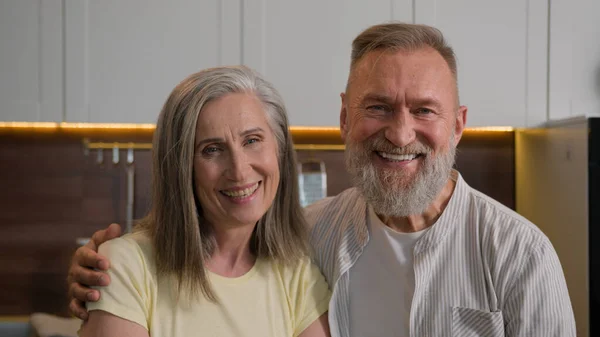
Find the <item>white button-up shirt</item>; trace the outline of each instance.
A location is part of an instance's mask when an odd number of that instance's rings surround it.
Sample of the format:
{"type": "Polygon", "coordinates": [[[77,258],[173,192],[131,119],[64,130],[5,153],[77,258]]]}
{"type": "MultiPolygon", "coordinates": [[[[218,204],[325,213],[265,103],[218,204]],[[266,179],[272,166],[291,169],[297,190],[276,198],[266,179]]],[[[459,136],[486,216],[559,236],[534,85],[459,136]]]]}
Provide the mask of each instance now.
{"type": "MultiPolygon", "coordinates": [[[[448,205],[434,225],[414,246],[415,289],[410,314],[410,337],[479,336],[576,337],[575,322],[562,268],[551,242],[536,226],[515,212],[467,185],[458,172],[452,171],[456,186],[448,205]]],[[[349,189],[337,196],[321,200],[307,208],[307,216],[312,227],[311,239],[316,261],[332,288],[333,296],[328,309],[332,337],[349,337],[349,272],[369,240],[367,203],[356,189],[349,189]]]]}

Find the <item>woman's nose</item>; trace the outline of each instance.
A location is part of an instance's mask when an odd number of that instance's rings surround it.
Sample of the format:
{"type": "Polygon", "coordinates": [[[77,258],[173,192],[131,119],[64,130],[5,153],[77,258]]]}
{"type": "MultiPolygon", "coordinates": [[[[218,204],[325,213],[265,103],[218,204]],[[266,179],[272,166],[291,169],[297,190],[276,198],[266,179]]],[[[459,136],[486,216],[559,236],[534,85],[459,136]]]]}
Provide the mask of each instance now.
{"type": "Polygon", "coordinates": [[[244,182],[246,180],[249,170],[250,172],[250,167],[247,156],[241,151],[236,151],[231,153],[229,166],[227,170],[227,177],[234,181],[244,182]]]}

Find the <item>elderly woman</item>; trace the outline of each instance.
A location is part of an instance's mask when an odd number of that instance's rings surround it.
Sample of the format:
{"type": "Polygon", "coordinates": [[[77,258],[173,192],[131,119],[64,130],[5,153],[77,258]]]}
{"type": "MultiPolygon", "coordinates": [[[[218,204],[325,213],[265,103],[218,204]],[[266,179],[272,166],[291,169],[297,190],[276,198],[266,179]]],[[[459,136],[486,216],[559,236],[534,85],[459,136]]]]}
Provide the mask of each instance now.
{"type": "Polygon", "coordinates": [[[179,84],[168,97],[159,118],[153,141],[153,208],[132,233],[100,245],[99,251],[110,260],[110,286],[103,288],[100,301],[87,303],[89,318],[80,331],[80,336],[261,336],[329,336],[326,314],[330,293],[324,278],[308,257],[305,222],[299,205],[295,154],[288,128],[287,116],[282,100],[274,88],[254,72],[246,67],[219,67],[205,70],[190,76],[179,84]]]}

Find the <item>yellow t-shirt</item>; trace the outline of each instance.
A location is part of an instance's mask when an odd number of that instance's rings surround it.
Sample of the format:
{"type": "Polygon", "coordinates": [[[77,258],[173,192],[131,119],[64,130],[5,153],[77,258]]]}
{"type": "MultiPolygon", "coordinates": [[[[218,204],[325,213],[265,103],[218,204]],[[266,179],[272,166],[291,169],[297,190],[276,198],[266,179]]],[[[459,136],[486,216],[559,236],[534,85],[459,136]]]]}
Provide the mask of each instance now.
{"type": "Polygon", "coordinates": [[[202,297],[194,301],[181,295],[179,302],[172,278],[163,278],[157,283],[152,245],[147,235],[140,232],[123,236],[105,243],[99,247],[99,252],[111,260],[109,272],[112,284],[101,288],[101,299],[96,303],[87,303],[88,310],[102,310],[145,327],[152,337],[206,336],[267,337],[297,336],[327,310],[331,294],[326,281],[316,266],[307,257],[294,268],[278,264],[268,259],[258,259],[252,269],[241,277],[228,278],[209,272],[211,285],[219,301],[218,305],[202,297]]]}

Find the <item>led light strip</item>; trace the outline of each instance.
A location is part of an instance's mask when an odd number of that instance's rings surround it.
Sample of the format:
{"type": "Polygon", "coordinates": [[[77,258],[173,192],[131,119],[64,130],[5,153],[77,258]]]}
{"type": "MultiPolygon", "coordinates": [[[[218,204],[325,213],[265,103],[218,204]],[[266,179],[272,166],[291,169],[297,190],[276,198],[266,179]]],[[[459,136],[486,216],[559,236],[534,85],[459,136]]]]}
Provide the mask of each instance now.
{"type": "Polygon", "coordinates": [[[465,128],[466,133],[467,132],[511,132],[515,131],[515,127],[474,127],[470,128],[465,128]]]}
{"type": "MultiPolygon", "coordinates": [[[[152,149],[152,143],[136,143],[128,142],[130,143],[120,142],[89,142],[86,138],[83,143],[85,148],[90,150],[103,149],[112,149],[116,148],[121,149],[148,150],[152,149]]],[[[345,149],[345,145],[341,144],[294,144],[294,149],[297,150],[337,151],[342,151],[345,149]]]]}
{"type": "MultiPolygon", "coordinates": [[[[53,129],[121,129],[125,130],[130,129],[142,129],[151,130],[155,129],[155,124],[117,123],[94,123],[46,122],[0,122],[0,128],[4,128],[53,129]]],[[[293,126],[289,128],[292,133],[298,132],[302,133],[303,132],[318,133],[322,132],[329,133],[339,133],[339,128],[335,127],[303,127],[293,126]]],[[[515,130],[513,127],[473,127],[471,128],[466,128],[465,131],[484,132],[511,132],[515,130]]]]}
{"type": "Polygon", "coordinates": [[[51,122],[0,122],[0,128],[31,129],[92,129],[145,129],[150,130],[155,129],[155,124],[141,124],[101,123],[71,123],[63,122],[59,123],[51,122]]]}
{"type": "MultiPolygon", "coordinates": [[[[307,143],[298,142],[293,147],[297,150],[336,151],[343,151],[346,146],[338,143],[340,130],[336,127],[303,127],[293,126],[289,128],[293,136],[303,139],[307,143]],[[320,144],[313,144],[314,140],[318,138],[317,142],[323,138],[328,140],[332,143],[320,144]]],[[[138,124],[108,123],[71,123],[63,122],[59,123],[51,122],[0,122],[0,129],[32,129],[47,130],[51,129],[78,130],[86,129],[91,130],[155,130],[155,124],[138,124]]],[[[127,149],[148,150],[152,148],[152,143],[130,143],[108,142],[91,142],[85,138],[83,142],[86,149],[111,149],[116,148],[127,149]]],[[[516,129],[512,127],[476,127],[472,128],[466,128],[464,132],[512,132],[516,129]]]]}

